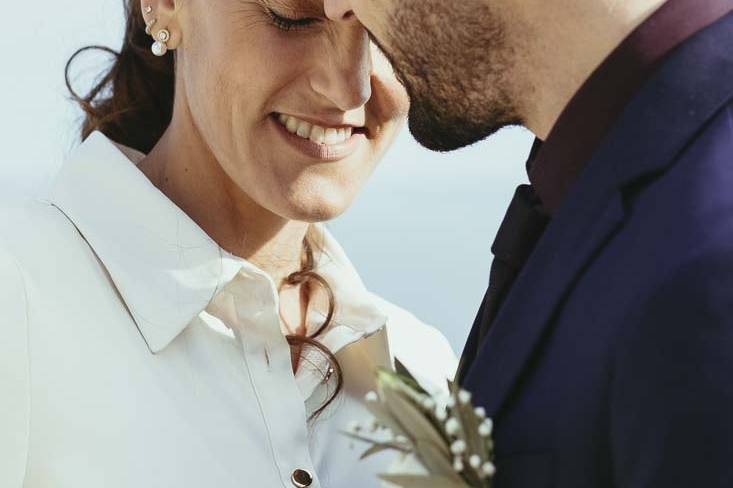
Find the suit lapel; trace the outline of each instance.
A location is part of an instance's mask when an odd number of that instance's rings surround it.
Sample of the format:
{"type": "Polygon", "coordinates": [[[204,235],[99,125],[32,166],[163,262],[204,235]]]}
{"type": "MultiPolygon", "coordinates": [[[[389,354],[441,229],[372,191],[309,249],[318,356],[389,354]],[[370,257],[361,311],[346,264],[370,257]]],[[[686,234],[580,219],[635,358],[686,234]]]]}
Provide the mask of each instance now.
{"type": "Polygon", "coordinates": [[[466,378],[464,386],[475,393],[490,414],[495,416],[503,406],[525,367],[549,330],[553,316],[590,263],[622,225],[625,217],[623,194],[624,189],[644,176],[665,171],[695,135],[733,96],[733,54],[727,40],[733,38],[733,13],[694,36],[674,52],[628,106],[577,182],[561,208],[556,214],[506,299],[488,336],[466,378]]]}
{"type": "Polygon", "coordinates": [[[590,207],[579,205],[567,208],[562,220],[557,216],[544,235],[535,251],[516,280],[499,313],[477,358],[466,377],[465,387],[482,398],[487,411],[495,416],[532,353],[541,341],[553,313],[574,282],[599,249],[620,226],[623,221],[624,214],[621,197],[616,193],[590,207]]]}

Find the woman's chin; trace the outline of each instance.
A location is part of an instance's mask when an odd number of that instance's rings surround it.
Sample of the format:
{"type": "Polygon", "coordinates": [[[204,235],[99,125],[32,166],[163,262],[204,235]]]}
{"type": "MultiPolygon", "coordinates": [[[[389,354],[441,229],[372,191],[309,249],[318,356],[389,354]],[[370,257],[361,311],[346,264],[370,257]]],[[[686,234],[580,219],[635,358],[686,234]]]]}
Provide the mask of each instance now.
{"type": "Polygon", "coordinates": [[[344,213],[349,207],[325,205],[310,207],[301,207],[294,210],[289,217],[292,220],[296,220],[302,222],[313,223],[326,222],[335,219],[344,213]]]}
{"type": "Polygon", "coordinates": [[[289,219],[303,222],[314,223],[330,221],[340,216],[348,209],[351,204],[353,199],[333,196],[327,199],[323,195],[319,195],[314,198],[310,198],[298,201],[289,202],[287,214],[285,216],[289,219]]]}
{"type": "MultiPolygon", "coordinates": [[[[328,221],[339,217],[351,206],[363,187],[368,175],[363,171],[358,172],[352,171],[347,174],[335,177],[330,174],[325,175],[317,174],[301,174],[294,178],[277,177],[271,178],[260,178],[260,181],[270,181],[276,184],[261,186],[255,189],[256,193],[254,201],[264,208],[284,219],[302,222],[314,223],[328,221]]],[[[243,186],[243,192],[251,194],[247,189],[243,186]]]]}

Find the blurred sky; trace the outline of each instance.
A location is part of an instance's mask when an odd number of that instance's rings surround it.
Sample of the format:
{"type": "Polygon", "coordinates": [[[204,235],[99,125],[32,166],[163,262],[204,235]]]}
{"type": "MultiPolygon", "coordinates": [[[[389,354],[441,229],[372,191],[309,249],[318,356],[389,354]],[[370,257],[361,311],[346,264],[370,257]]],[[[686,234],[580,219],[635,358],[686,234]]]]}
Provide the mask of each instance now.
{"type": "MultiPolygon", "coordinates": [[[[418,146],[405,130],[353,208],[329,225],[371,289],[414,313],[423,320],[440,328],[448,337],[456,352],[460,352],[487,285],[492,240],[516,185],[525,181],[524,164],[532,139],[526,130],[515,128],[505,130],[484,143],[450,154],[431,153],[418,146]]],[[[79,113],[67,99],[63,81],[63,67],[68,57],[79,47],[90,44],[100,44],[118,48],[122,34],[122,0],[76,0],[72,2],[44,2],[42,15],[32,15],[33,22],[25,22],[27,3],[6,2],[4,12],[6,20],[0,35],[0,138],[3,148],[0,158],[0,200],[43,195],[60,164],[76,143],[79,113]]],[[[82,71],[81,86],[93,76],[105,59],[86,56],[77,66],[76,72],[82,71]]]]}

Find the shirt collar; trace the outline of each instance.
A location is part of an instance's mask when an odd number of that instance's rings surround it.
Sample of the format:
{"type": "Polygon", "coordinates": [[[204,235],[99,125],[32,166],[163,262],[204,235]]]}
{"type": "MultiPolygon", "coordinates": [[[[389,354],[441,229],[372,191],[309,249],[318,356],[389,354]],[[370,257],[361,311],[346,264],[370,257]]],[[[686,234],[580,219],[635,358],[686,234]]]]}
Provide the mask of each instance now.
{"type": "Polygon", "coordinates": [[[718,20],[733,10],[733,0],[669,0],[637,28],[617,47],[581,87],[563,111],[545,142],[536,141],[528,162],[529,179],[550,214],[558,209],[585,166],[626,105],[637,91],[669,54],[689,37],[718,20]]]}
{"type": "MultiPolygon", "coordinates": [[[[116,144],[100,132],[93,132],[73,153],[60,169],[51,188],[50,201],[70,219],[107,270],[151,352],[158,353],[172,342],[230,281],[248,276],[261,277],[263,273],[251,263],[224,250],[147,178],[136,166],[145,155],[132,149],[116,144]]],[[[385,325],[386,317],[377,306],[342,249],[325,228],[321,227],[324,237],[322,258],[319,262],[318,271],[333,287],[337,304],[334,327],[346,327],[358,333],[349,335],[349,340],[374,333],[385,325]]],[[[341,347],[348,341],[336,333],[328,346],[341,347]]],[[[252,279],[253,286],[261,286],[261,280],[252,279]]]]}

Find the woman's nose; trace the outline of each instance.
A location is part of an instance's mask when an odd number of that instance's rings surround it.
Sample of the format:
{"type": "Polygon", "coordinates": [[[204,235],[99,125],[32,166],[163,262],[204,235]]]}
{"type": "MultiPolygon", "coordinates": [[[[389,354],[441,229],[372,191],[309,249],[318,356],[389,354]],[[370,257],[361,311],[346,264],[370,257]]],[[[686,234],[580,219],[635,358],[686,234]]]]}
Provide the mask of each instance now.
{"type": "Polygon", "coordinates": [[[371,81],[372,63],[369,38],[367,32],[356,23],[352,24],[347,34],[334,39],[328,49],[322,53],[322,62],[317,70],[312,73],[311,78],[312,89],[327,99],[341,111],[346,111],[361,107],[371,98],[371,81]]]}
{"type": "Polygon", "coordinates": [[[324,8],[326,15],[330,20],[335,21],[346,19],[352,16],[352,9],[351,0],[324,0],[324,8]]]}

